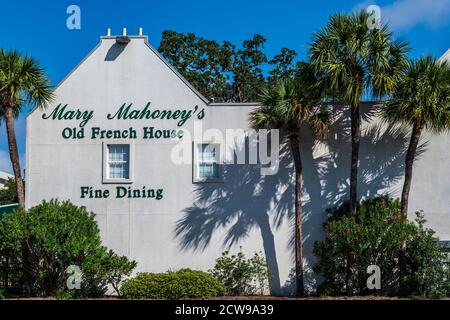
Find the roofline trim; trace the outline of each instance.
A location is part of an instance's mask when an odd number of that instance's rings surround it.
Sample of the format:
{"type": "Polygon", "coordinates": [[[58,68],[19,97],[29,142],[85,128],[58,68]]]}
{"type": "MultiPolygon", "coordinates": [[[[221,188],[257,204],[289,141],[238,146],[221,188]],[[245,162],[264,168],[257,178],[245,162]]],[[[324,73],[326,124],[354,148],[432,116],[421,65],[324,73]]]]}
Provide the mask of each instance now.
{"type": "MultiPolygon", "coordinates": [[[[54,92],[71,76],[87,59],[100,47],[101,43],[101,40],[94,48],[90,50],[88,54],[73,68],[72,68],[70,72],[64,76],[62,80],[59,81],[52,91],[54,92]]],[[[28,113],[26,117],[27,119],[38,107],[39,106],[34,106],[28,113]]]]}
{"type": "Polygon", "coordinates": [[[208,104],[208,106],[215,107],[219,107],[224,106],[224,107],[228,106],[232,107],[233,106],[240,106],[244,107],[248,106],[249,107],[253,106],[254,107],[258,107],[262,105],[260,102],[212,102],[208,104]]]}
{"type": "Polygon", "coordinates": [[[179,78],[183,81],[184,84],[188,86],[188,88],[192,90],[206,105],[210,104],[210,100],[208,99],[199,92],[191,83],[178,72],[175,67],[170,64],[153,46],[149,43],[147,37],[146,39],[145,37],[144,42],[153,53],[155,53],[158,58],[179,78]]]}

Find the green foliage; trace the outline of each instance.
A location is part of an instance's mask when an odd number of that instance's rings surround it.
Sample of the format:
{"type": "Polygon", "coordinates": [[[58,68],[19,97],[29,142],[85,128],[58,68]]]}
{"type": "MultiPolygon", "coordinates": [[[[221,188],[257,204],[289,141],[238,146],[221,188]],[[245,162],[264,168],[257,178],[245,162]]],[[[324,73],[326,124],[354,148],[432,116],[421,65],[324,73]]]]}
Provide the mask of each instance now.
{"type": "Polygon", "coordinates": [[[0,300],[4,299],[5,297],[5,293],[3,289],[0,289],[0,300]]]}
{"type": "Polygon", "coordinates": [[[137,265],[136,261],[131,261],[126,257],[117,255],[111,250],[108,251],[104,250],[100,250],[98,254],[87,258],[82,266],[84,280],[83,283],[90,284],[89,287],[94,288],[103,288],[109,283],[120,297],[121,295],[121,286],[127,276],[128,278],[137,265]]]}
{"type": "Polygon", "coordinates": [[[325,295],[358,294],[373,294],[374,292],[367,289],[366,283],[368,276],[366,270],[369,265],[378,265],[381,270],[381,294],[398,294],[399,278],[398,258],[400,251],[406,243],[407,269],[405,280],[408,285],[410,295],[434,296],[444,292],[443,283],[445,279],[443,266],[437,240],[432,237],[432,231],[423,227],[423,223],[418,225],[410,221],[400,213],[400,202],[384,196],[372,200],[362,201],[357,216],[350,215],[347,204],[327,211],[328,219],[324,226],[327,234],[325,241],[317,241],[314,246],[314,254],[318,257],[318,261],[313,270],[324,277],[324,281],[319,288],[319,293],[325,295]]]}
{"type": "Polygon", "coordinates": [[[207,273],[200,271],[188,269],[182,269],[176,272],[158,273],[140,273],[135,277],[125,282],[122,287],[123,296],[128,299],[175,299],[198,298],[208,298],[218,296],[225,294],[226,290],[223,284],[212,276],[207,273]]]}
{"type": "Polygon", "coordinates": [[[269,75],[268,80],[269,84],[274,84],[279,81],[282,81],[294,78],[296,73],[296,66],[294,63],[297,54],[294,50],[286,48],[282,48],[279,54],[275,55],[268,63],[275,67],[269,71],[270,77],[269,75]]]}
{"type": "Polygon", "coordinates": [[[22,55],[16,51],[7,51],[0,49],[0,86],[1,90],[0,99],[1,114],[4,115],[7,108],[13,109],[13,114],[17,117],[20,111],[21,107],[25,104],[31,103],[35,104],[39,107],[44,107],[53,100],[54,95],[50,81],[45,74],[44,69],[32,58],[26,55],[22,55]]]}
{"type": "Polygon", "coordinates": [[[428,56],[414,61],[410,61],[405,72],[402,77],[397,89],[394,94],[393,98],[386,102],[382,110],[382,114],[387,121],[406,123],[413,126],[418,125],[421,129],[425,128],[437,133],[450,129],[450,64],[445,61],[438,61],[428,56]]]}
{"type": "Polygon", "coordinates": [[[441,251],[438,240],[434,235],[434,231],[424,227],[425,222],[422,212],[418,212],[416,220],[417,227],[414,234],[407,239],[406,246],[406,256],[407,272],[405,278],[405,284],[410,295],[424,298],[429,297],[435,298],[445,296],[449,289],[448,271],[446,270],[445,263],[447,263],[446,255],[441,251]]]}
{"type": "Polygon", "coordinates": [[[67,277],[66,270],[70,265],[78,265],[83,273],[82,287],[85,293],[91,295],[98,295],[104,293],[106,284],[110,283],[116,286],[120,283],[122,275],[129,275],[135,266],[135,262],[130,262],[124,257],[118,257],[112,251],[108,251],[102,245],[97,224],[93,213],[89,212],[83,207],[78,207],[67,201],[63,202],[52,200],[42,203],[26,211],[21,209],[5,215],[0,222],[0,253],[2,257],[14,261],[21,261],[22,255],[22,246],[24,238],[31,258],[27,267],[32,277],[33,289],[37,294],[50,295],[65,289],[67,277]]]}
{"type": "Polygon", "coordinates": [[[231,89],[228,72],[231,71],[234,52],[234,46],[228,42],[224,42],[220,44],[215,41],[202,38],[197,36],[192,33],[178,33],[174,31],[167,30],[162,33],[161,41],[158,50],[190,83],[206,97],[211,98],[215,97],[218,101],[225,100],[226,91],[231,89]]]}
{"type": "Polygon", "coordinates": [[[240,251],[235,255],[230,255],[228,251],[224,251],[220,257],[216,259],[216,263],[213,269],[208,272],[223,283],[227,289],[227,293],[230,295],[249,295],[258,294],[262,295],[268,290],[268,284],[269,274],[267,265],[262,253],[255,253],[253,257],[249,259],[246,258],[244,253],[240,251]]]}
{"type": "Polygon", "coordinates": [[[55,298],[59,300],[65,300],[82,299],[86,299],[89,297],[85,292],[78,290],[74,290],[76,289],[72,290],[61,290],[56,292],[55,294],[55,298]]]}
{"type": "Polygon", "coordinates": [[[9,178],[6,180],[1,182],[5,185],[4,186],[0,191],[0,205],[2,205],[18,203],[17,191],[16,186],[15,180],[13,178],[9,178]]]}
{"type": "Polygon", "coordinates": [[[262,89],[261,99],[262,105],[251,112],[249,117],[251,126],[257,129],[269,129],[273,128],[278,129],[284,129],[288,136],[298,133],[298,128],[304,123],[309,125],[313,131],[316,137],[320,138],[327,135],[329,128],[329,114],[322,111],[319,105],[319,97],[312,96],[307,83],[293,80],[279,81],[275,86],[262,89]]]}
{"type": "Polygon", "coordinates": [[[161,41],[158,50],[190,83],[206,97],[217,102],[230,101],[240,102],[247,101],[258,101],[261,88],[269,84],[274,84],[278,81],[293,78],[296,68],[294,61],[297,53],[293,50],[284,48],[269,61],[264,51],[266,40],[262,35],[256,34],[250,39],[245,40],[239,48],[226,40],[221,43],[200,37],[192,33],[178,33],[174,31],[167,30],[162,33],[161,41]],[[267,79],[262,71],[267,62],[273,67],[267,79]]]}
{"type": "Polygon", "coordinates": [[[383,25],[380,29],[370,29],[367,25],[368,14],[363,11],[352,14],[336,14],[331,16],[326,26],[316,33],[310,49],[309,57],[316,74],[318,80],[323,88],[328,88],[333,91],[336,98],[353,106],[358,105],[363,94],[370,92],[376,97],[381,97],[393,92],[406,63],[406,53],[408,46],[402,41],[393,39],[392,34],[389,30],[387,25],[383,25]]]}

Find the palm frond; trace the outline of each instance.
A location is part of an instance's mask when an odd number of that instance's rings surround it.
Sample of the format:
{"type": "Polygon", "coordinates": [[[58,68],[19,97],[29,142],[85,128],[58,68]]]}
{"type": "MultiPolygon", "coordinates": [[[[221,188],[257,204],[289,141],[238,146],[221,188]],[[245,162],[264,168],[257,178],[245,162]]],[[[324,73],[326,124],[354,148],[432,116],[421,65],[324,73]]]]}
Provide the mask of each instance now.
{"type": "Polygon", "coordinates": [[[405,72],[391,100],[387,101],[384,105],[381,112],[384,119],[389,122],[398,122],[407,123],[411,125],[419,124],[435,133],[439,133],[450,129],[450,65],[446,62],[441,62],[428,56],[415,60],[409,61],[405,72]]]}
{"type": "Polygon", "coordinates": [[[0,53],[0,105],[3,107],[7,106],[16,109],[15,112],[19,113],[23,105],[28,103],[36,105],[39,107],[45,107],[48,103],[52,101],[54,95],[49,81],[43,68],[32,58],[28,56],[23,56],[17,51],[2,51],[0,53]]]}

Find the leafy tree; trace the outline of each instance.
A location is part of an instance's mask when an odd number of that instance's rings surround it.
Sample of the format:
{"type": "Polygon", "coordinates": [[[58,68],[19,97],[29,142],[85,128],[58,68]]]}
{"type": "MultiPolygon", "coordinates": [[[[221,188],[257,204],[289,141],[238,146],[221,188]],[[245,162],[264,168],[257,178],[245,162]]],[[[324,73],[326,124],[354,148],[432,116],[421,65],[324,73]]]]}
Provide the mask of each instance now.
{"type": "Polygon", "coordinates": [[[241,49],[237,50],[234,55],[232,71],[233,73],[233,100],[241,102],[254,101],[258,100],[261,88],[265,86],[265,78],[261,69],[261,65],[267,62],[267,58],[263,51],[266,40],[262,35],[255,34],[252,39],[246,40],[244,41],[241,49]]]}
{"type": "Polygon", "coordinates": [[[330,89],[335,92],[335,96],[344,103],[350,106],[351,116],[351,142],[352,146],[351,157],[350,186],[350,205],[352,213],[356,215],[357,207],[357,184],[359,149],[361,134],[360,100],[363,95],[368,92],[372,93],[374,97],[381,98],[395,91],[399,76],[403,70],[406,63],[405,53],[408,46],[402,41],[393,39],[392,34],[385,24],[379,29],[369,29],[367,25],[368,14],[361,12],[352,15],[338,14],[332,16],[325,27],[315,34],[309,53],[311,64],[316,72],[316,76],[321,87],[330,89]]]}
{"type": "MultiPolygon", "coordinates": [[[[261,66],[267,62],[267,58],[263,51],[266,40],[263,36],[256,34],[250,39],[243,42],[242,47],[238,49],[235,45],[227,41],[221,43],[199,37],[192,33],[179,33],[174,31],[166,30],[163,34],[158,50],[188,81],[206,97],[217,102],[225,102],[232,101],[236,102],[255,101],[258,97],[261,87],[266,84],[266,79],[261,66]]],[[[283,76],[287,71],[286,63],[293,53],[288,49],[284,49],[279,57],[275,57],[273,63],[277,69],[270,79],[275,80],[278,75],[283,76]]]]}
{"type": "Polygon", "coordinates": [[[3,182],[4,186],[0,191],[0,205],[13,204],[18,202],[17,190],[15,180],[12,178],[8,178],[4,183],[3,182]]]}
{"type": "Polygon", "coordinates": [[[401,208],[402,214],[407,215],[409,196],[412,178],[413,165],[420,137],[424,129],[429,130],[435,134],[441,133],[450,129],[450,65],[446,62],[440,62],[428,56],[415,61],[410,61],[405,74],[398,86],[391,100],[387,101],[382,109],[382,114],[387,121],[405,124],[411,127],[412,131],[410,140],[405,159],[405,177],[401,199],[401,208]]]}
{"type": "Polygon", "coordinates": [[[316,137],[323,137],[328,133],[329,125],[328,114],[322,112],[317,105],[319,97],[311,96],[310,85],[303,79],[299,79],[279,82],[275,87],[263,89],[261,96],[262,106],[256,109],[250,113],[250,122],[252,126],[257,129],[267,128],[268,129],[280,129],[283,134],[283,138],[288,142],[293,160],[295,171],[295,259],[296,285],[296,291],[297,295],[304,295],[303,269],[302,230],[302,204],[301,200],[302,186],[302,174],[303,168],[301,159],[300,144],[302,138],[300,128],[302,124],[308,124],[311,128],[316,137]]]}
{"type": "Polygon", "coordinates": [[[286,48],[282,48],[279,54],[275,55],[268,63],[275,67],[269,71],[268,84],[276,84],[277,81],[283,80],[294,79],[296,72],[296,66],[294,62],[297,54],[294,50],[286,48]]]}
{"type": "Polygon", "coordinates": [[[208,98],[213,98],[218,101],[226,99],[225,95],[230,86],[229,81],[229,74],[232,64],[232,57],[234,53],[234,46],[228,42],[224,42],[220,44],[215,41],[206,39],[199,37],[192,33],[179,33],[169,30],[162,32],[162,38],[158,50],[195,88],[208,98]]]}

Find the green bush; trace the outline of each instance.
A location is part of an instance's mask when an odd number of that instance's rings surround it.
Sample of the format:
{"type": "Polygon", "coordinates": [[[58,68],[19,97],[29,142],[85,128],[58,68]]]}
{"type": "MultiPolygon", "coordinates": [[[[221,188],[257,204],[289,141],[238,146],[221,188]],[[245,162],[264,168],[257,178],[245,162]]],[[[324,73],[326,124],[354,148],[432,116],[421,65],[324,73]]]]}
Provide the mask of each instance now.
{"type": "Polygon", "coordinates": [[[258,294],[262,295],[267,291],[269,274],[267,265],[262,253],[255,253],[253,257],[249,259],[247,259],[241,249],[236,255],[230,255],[228,251],[224,251],[220,257],[216,259],[216,263],[213,269],[208,272],[222,282],[226,286],[228,295],[251,295],[258,294]]]}
{"type": "Polygon", "coordinates": [[[5,298],[5,291],[4,293],[3,289],[0,289],[0,300],[5,298]]]}
{"type": "Polygon", "coordinates": [[[82,299],[86,299],[89,297],[85,292],[78,290],[72,289],[74,290],[61,290],[56,292],[55,294],[55,298],[59,300],[67,300],[78,299],[78,300],[82,299]]]}
{"type": "Polygon", "coordinates": [[[9,178],[5,181],[2,181],[2,182],[4,186],[0,190],[0,205],[4,205],[18,203],[18,199],[16,185],[14,178],[9,178]]]}
{"type": "Polygon", "coordinates": [[[122,293],[125,298],[130,299],[174,299],[197,298],[206,298],[218,296],[225,294],[226,289],[222,283],[207,273],[200,271],[188,269],[182,269],[176,272],[158,273],[140,273],[135,277],[126,281],[122,287],[122,293]]]}
{"type": "MultiPolygon", "coordinates": [[[[66,272],[69,265],[78,265],[83,273],[82,290],[86,295],[100,295],[105,292],[107,283],[120,282],[120,275],[129,275],[135,266],[135,262],[130,262],[124,257],[119,257],[110,252],[102,245],[98,227],[93,213],[87,211],[85,207],[78,207],[67,201],[63,202],[52,200],[33,207],[27,211],[20,209],[5,215],[0,222],[0,255],[11,261],[22,261],[22,242],[26,239],[29,260],[26,267],[31,278],[34,293],[40,295],[52,295],[59,291],[65,290],[68,276],[66,272]]],[[[22,273],[23,268],[19,266],[15,268],[22,273]]]]}
{"type": "Polygon", "coordinates": [[[407,266],[404,280],[407,285],[409,295],[436,296],[443,292],[446,280],[443,271],[442,256],[436,239],[432,237],[432,231],[423,227],[423,221],[411,222],[400,213],[400,202],[385,196],[362,202],[356,216],[351,215],[346,204],[327,211],[327,220],[324,226],[326,233],[325,240],[316,242],[314,246],[314,253],[319,260],[312,270],[322,276],[324,280],[318,289],[319,294],[326,295],[359,294],[374,294],[375,292],[367,288],[367,279],[369,275],[366,273],[368,265],[378,265],[381,270],[381,283],[382,287],[379,293],[389,295],[398,294],[399,282],[399,269],[398,260],[399,254],[405,245],[406,264],[407,266]]]}
{"type": "Polygon", "coordinates": [[[417,214],[416,222],[418,226],[415,233],[407,239],[406,246],[406,264],[407,268],[404,282],[407,288],[407,291],[410,296],[421,297],[425,298],[429,297],[433,298],[445,296],[449,289],[449,285],[448,272],[445,265],[448,262],[445,254],[441,251],[438,240],[434,235],[434,231],[424,227],[425,221],[421,212],[417,214]]]}
{"type": "Polygon", "coordinates": [[[101,250],[97,255],[88,256],[82,266],[83,274],[83,283],[88,284],[86,287],[94,288],[94,292],[90,295],[95,295],[95,288],[103,288],[109,283],[119,296],[121,296],[121,286],[127,276],[129,277],[138,264],[134,261],[130,261],[126,256],[119,256],[112,251],[101,250]]]}

